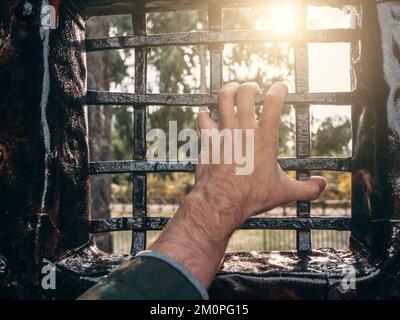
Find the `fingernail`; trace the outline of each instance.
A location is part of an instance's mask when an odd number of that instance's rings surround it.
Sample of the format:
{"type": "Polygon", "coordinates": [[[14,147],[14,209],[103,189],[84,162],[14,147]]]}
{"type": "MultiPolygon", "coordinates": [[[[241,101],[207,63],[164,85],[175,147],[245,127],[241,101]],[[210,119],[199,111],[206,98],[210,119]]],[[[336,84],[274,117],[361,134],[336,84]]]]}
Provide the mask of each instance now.
{"type": "Polygon", "coordinates": [[[320,188],[320,192],[323,192],[325,189],[327,185],[327,183],[325,179],[320,179],[319,184],[320,188]]]}

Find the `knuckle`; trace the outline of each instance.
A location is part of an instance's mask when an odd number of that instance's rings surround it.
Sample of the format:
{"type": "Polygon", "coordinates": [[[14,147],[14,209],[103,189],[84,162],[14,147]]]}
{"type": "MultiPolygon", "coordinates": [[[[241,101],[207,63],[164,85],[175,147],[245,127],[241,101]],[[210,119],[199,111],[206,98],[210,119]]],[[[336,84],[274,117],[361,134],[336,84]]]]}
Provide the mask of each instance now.
{"type": "Polygon", "coordinates": [[[231,99],[233,97],[234,91],[233,89],[228,87],[223,87],[225,88],[220,89],[218,93],[218,98],[226,100],[227,99],[231,99]]]}
{"type": "Polygon", "coordinates": [[[314,185],[310,192],[310,197],[311,199],[309,200],[314,200],[318,199],[319,196],[321,191],[320,192],[320,188],[316,185],[314,185]]]}

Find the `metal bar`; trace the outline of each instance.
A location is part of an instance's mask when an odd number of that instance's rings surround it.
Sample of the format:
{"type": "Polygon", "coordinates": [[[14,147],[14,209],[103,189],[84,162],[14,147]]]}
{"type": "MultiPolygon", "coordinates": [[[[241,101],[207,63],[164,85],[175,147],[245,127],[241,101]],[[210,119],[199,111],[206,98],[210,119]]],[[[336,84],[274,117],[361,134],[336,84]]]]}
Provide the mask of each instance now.
{"type": "MultiPolygon", "coordinates": [[[[214,43],[206,42],[209,44],[210,60],[210,94],[217,94],[223,84],[223,59],[222,55],[224,47],[224,43],[214,43]]],[[[208,0],[208,10],[209,30],[208,34],[221,34],[222,26],[222,8],[218,5],[218,1],[214,0],[208,0]]],[[[217,104],[211,104],[211,116],[214,121],[218,121],[219,119],[217,104]]]]}
{"type": "MultiPolygon", "coordinates": [[[[239,229],[245,229],[249,230],[259,229],[282,230],[301,230],[305,229],[346,231],[350,230],[350,223],[351,219],[348,217],[334,217],[290,218],[282,218],[252,218],[247,220],[239,229]]],[[[90,228],[92,233],[134,230],[135,231],[142,231],[151,230],[155,231],[163,229],[170,219],[169,217],[152,217],[137,216],[133,217],[125,217],[105,219],[99,219],[90,221],[90,228]]]]}
{"type": "MultiPolygon", "coordinates": [[[[357,165],[357,161],[355,161],[354,169],[351,173],[351,178],[352,184],[351,195],[352,199],[351,204],[351,214],[353,221],[353,226],[350,239],[350,245],[353,247],[359,247],[360,241],[364,240],[362,246],[368,243],[368,234],[370,230],[367,226],[364,221],[369,221],[372,216],[370,209],[364,210],[369,207],[363,204],[369,200],[359,201],[364,197],[360,197],[365,191],[358,191],[362,189],[357,182],[360,181],[359,174],[366,166],[361,166],[357,165]],[[358,218],[361,223],[358,223],[358,218]]],[[[368,40],[366,44],[368,49],[364,48],[365,37],[361,45],[361,40],[352,42],[350,46],[350,61],[351,83],[351,89],[362,91],[362,88],[368,88],[365,85],[365,78],[371,77],[371,70],[364,75],[362,75],[363,68],[365,68],[365,57],[372,52],[372,55],[381,56],[370,49],[374,46],[368,48],[368,40]],[[360,87],[360,81],[362,84],[360,87]]],[[[361,118],[367,118],[362,110],[369,110],[362,104],[356,100],[351,107],[351,118],[353,130],[352,133],[352,155],[357,157],[361,150],[365,149],[365,145],[373,146],[374,144],[370,143],[373,139],[361,139],[363,141],[361,145],[364,144],[364,148],[360,148],[360,133],[362,132],[361,128],[367,128],[365,124],[363,125],[359,122],[361,118]],[[360,128],[357,130],[353,129],[360,128]]],[[[352,20],[352,25],[361,28],[363,23],[368,23],[367,29],[370,25],[370,22],[365,21],[369,17],[363,11],[368,9],[360,5],[355,8],[358,15],[353,15],[352,20]]],[[[376,125],[372,124],[369,128],[363,130],[370,131],[362,136],[370,137],[372,131],[368,130],[376,125]]],[[[374,163],[373,157],[371,152],[366,163],[374,163]]],[[[364,34],[368,34],[370,30],[363,29],[364,34]]],[[[373,75],[372,77],[376,80],[380,78],[373,75]]],[[[367,159],[364,155],[361,159],[367,159]]]]}
{"type": "MultiPolygon", "coordinates": [[[[138,161],[142,161],[146,159],[146,104],[136,104],[134,107],[134,160],[138,161]]],[[[143,217],[147,215],[147,177],[146,173],[134,173],[133,180],[133,217],[143,217]]],[[[147,79],[147,47],[142,47],[140,48],[135,48],[135,93],[142,94],[146,93],[147,79]]],[[[137,231],[132,233],[132,241],[131,254],[135,255],[146,248],[146,232],[137,231]]],[[[136,36],[146,36],[146,14],[141,14],[139,15],[132,15],[133,29],[136,36]]]]}
{"type": "Polygon", "coordinates": [[[272,30],[257,31],[253,30],[233,31],[217,31],[216,24],[212,30],[210,25],[210,31],[173,33],[160,34],[143,36],[130,36],[112,37],[86,40],[86,48],[87,52],[143,47],[176,46],[205,45],[230,43],[265,42],[292,42],[296,41],[309,42],[351,42],[359,39],[359,29],[338,29],[316,30],[311,30],[289,34],[280,33],[272,30]]]}
{"type": "MultiPolygon", "coordinates": [[[[308,158],[310,155],[310,123],[309,104],[296,104],[296,158],[308,158]]],[[[301,93],[309,92],[308,77],[308,50],[307,43],[303,41],[295,43],[295,80],[296,92],[301,93]]],[[[297,250],[302,251],[310,251],[312,247],[311,242],[311,233],[309,228],[303,228],[296,231],[296,240],[297,250]]],[[[310,215],[310,209],[311,205],[309,201],[297,201],[297,218],[308,218],[310,215]]],[[[299,2],[299,9],[301,12],[301,16],[299,24],[299,31],[302,32],[307,29],[307,5],[304,0],[299,2]]],[[[308,170],[297,170],[297,180],[305,180],[309,179],[310,175],[308,170]]]]}
{"type": "MultiPolygon", "coordinates": [[[[269,42],[273,41],[296,42],[296,93],[288,95],[286,103],[296,105],[296,155],[298,159],[288,158],[278,159],[284,170],[297,170],[297,177],[301,180],[310,178],[308,170],[324,170],[347,171],[351,170],[351,158],[310,158],[310,145],[309,104],[351,105],[353,93],[308,93],[308,65],[307,42],[352,42],[359,39],[359,29],[313,30],[306,30],[306,1],[302,0],[303,20],[299,34],[286,37],[267,31],[222,31],[222,10],[217,0],[208,0],[210,31],[153,35],[146,36],[145,14],[134,16],[134,25],[136,17],[142,17],[136,23],[134,36],[130,36],[87,40],[87,51],[93,51],[128,48],[135,48],[136,58],[146,59],[147,47],[173,45],[209,45],[211,65],[211,94],[146,94],[146,76],[147,60],[140,64],[136,61],[135,93],[116,93],[87,91],[87,105],[133,105],[135,109],[135,156],[133,161],[115,161],[91,163],[91,174],[117,173],[128,172],[134,173],[134,218],[100,220],[91,223],[98,223],[117,226],[118,230],[134,230],[132,248],[132,255],[145,248],[145,230],[160,230],[167,222],[169,218],[146,218],[146,172],[194,172],[196,164],[190,162],[164,163],[152,163],[145,160],[145,122],[147,105],[187,106],[212,105],[212,115],[214,119],[218,118],[215,107],[218,103],[217,93],[222,85],[222,58],[223,44],[262,41],[269,42]],[[119,229],[121,225],[129,229],[119,229]]],[[[310,202],[298,202],[297,211],[297,218],[276,219],[272,218],[255,218],[246,222],[242,228],[247,229],[297,229],[297,250],[311,250],[311,229],[331,229],[336,223],[326,226],[327,221],[339,219],[320,220],[310,217],[310,202]]],[[[265,95],[257,95],[257,103],[262,103],[265,95]]],[[[344,218],[347,223],[350,219],[344,218]]]]}
{"type": "MultiPolygon", "coordinates": [[[[218,104],[218,96],[215,94],[168,94],[165,93],[153,94],[127,93],[91,91],[89,90],[85,101],[87,105],[109,105],[113,106],[118,105],[154,105],[177,106],[199,106],[214,105],[218,104]]],[[[351,104],[353,100],[353,92],[335,92],[331,93],[289,93],[285,101],[286,104],[300,104],[304,103],[309,104],[331,105],[335,106],[342,105],[347,106],[351,104]]],[[[265,98],[265,94],[259,94],[256,98],[256,104],[262,104],[265,98]]],[[[216,57],[212,58],[216,60],[216,57]]]]}
{"type": "MultiPolygon", "coordinates": [[[[141,161],[124,160],[120,161],[110,161],[94,162],[90,163],[90,175],[121,173],[143,173],[180,172],[194,172],[196,168],[196,162],[190,162],[150,162],[145,160],[141,161]]],[[[351,172],[351,158],[312,157],[310,158],[301,159],[293,158],[279,158],[278,161],[283,170],[291,171],[296,170],[313,170],[338,171],[351,172]]]]}
{"type": "MultiPolygon", "coordinates": [[[[205,1],[192,0],[178,1],[174,0],[168,1],[147,1],[143,2],[137,1],[120,1],[116,0],[112,1],[108,0],[75,0],[78,6],[87,16],[106,15],[116,15],[134,11],[138,13],[185,10],[207,10],[207,2],[205,1]]],[[[218,0],[218,4],[222,7],[227,8],[236,8],[245,7],[266,6],[276,4],[292,4],[294,0],[218,0]]],[[[362,0],[307,0],[307,4],[314,5],[337,7],[341,8],[346,5],[352,5],[359,4],[362,0]]]]}

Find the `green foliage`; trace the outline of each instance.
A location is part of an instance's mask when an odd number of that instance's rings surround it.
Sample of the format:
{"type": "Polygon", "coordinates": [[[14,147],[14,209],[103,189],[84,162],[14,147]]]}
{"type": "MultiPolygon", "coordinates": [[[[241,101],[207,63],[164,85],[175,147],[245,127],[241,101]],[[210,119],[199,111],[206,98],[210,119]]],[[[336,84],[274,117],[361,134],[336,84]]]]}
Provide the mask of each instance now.
{"type": "MultiPolygon", "coordinates": [[[[320,124],[318,128],[311,138],[312,146],[312,156],[323,156],[342,157],[351,155],[351,149],[350,145],[351,137],[351,124],[348,118],[341,116],[333,116],[325,118],[320,124]]],[[[323,195],[323,199],[332,200],[350,199],[351,187],[351,174],[347,173],[327,172],[315,172],[315,174],[324,176],[328,181],[328,187],[323,195]]]]}
{"type": "Polygon", "coordinates": [[[132,158],[132,154],[134,141],[133,133],[134,128],[133,123],[133,114],[128,108],[124,107],[114,108],[114,112],[113,127],[114,129],[112,133],[113,152],[115,159],[128,159],[132,158]]]}
{"type": "Polygon", "coordinates": [[[316,133],[312,137],[312,149],[313,155],[318,156],[322,155],[327,156],[349,156],[351,152],[349,143],[351,138],[351,124],[349,119],[341,116],[333,116],[325,119],[320,125],[316,133]]]}
{"type": "Polygon", "coordinates": [[[119,83],[128,75],[127,73],[126,66],[119,52],[117,51],[110,51],[108,59],[109,73],[109,81],[112,82],[119,83]]]}
{"type": "MultiPolygon", "coordinates": [[[[177,92],[187,93],[193,91],[193,83],[189,83],[185,80],[185,76],[192,74],[192,68],[199,65],[194,59],[199,53],[199,46],[185,47],[170,46],[170,47],[155,48],[151,49],[148,59],[149,63],[154,66],[159,74],[158,84],[160,92],[172,93],[177,92]]],[[[149,14],[148,19],[148,32],[155,34],[202,30],[206,17],[206,13],[202,11],[201,12],[193,11],[182,11],[180,12],[175,12],[157,13],[149,14]]]]}
{"type": "Polygon", "coordinates": [[[172,173],[168,175],[150,174],[148,176],[148,203],[161,204],[166,203],[179,204],[183,200],[183,196],[188,193],[191,189],[194,182],[194,175],[186,173],[172,173]]]}
{"type": "Polygon", "coordinates": [[[320,198],[322,200],[350,200],[351,196],[351,174],[349,173],[329,172],[313,172],[313,175],[322,175],[326,178],[328,182],[328,186],[326,190],[322,194],[320,198]]]}

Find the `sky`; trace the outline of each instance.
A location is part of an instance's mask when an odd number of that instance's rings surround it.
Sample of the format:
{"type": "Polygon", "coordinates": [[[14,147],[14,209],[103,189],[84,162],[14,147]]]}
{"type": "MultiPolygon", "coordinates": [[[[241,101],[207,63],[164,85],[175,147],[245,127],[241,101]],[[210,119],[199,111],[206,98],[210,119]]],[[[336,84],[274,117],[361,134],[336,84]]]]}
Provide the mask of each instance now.
{"type": "MultiPolygon", "coordinates": [[[[310,92],[339,92],[351,90],[350,77],[350,43],[333,43],[315,44],[309,44],[309,86],[310,92]]],[[[352,16],[339,9],[324,7],[309,6],[308,13],[308,27],[312,29],[352,28],[352,16]]],[[[338,106],[333,108],[319,107],[313,107],[311,110],[315,118],[323,118],[335,114],[343,115],[350,118],[350,106],[338,106]]]]}

